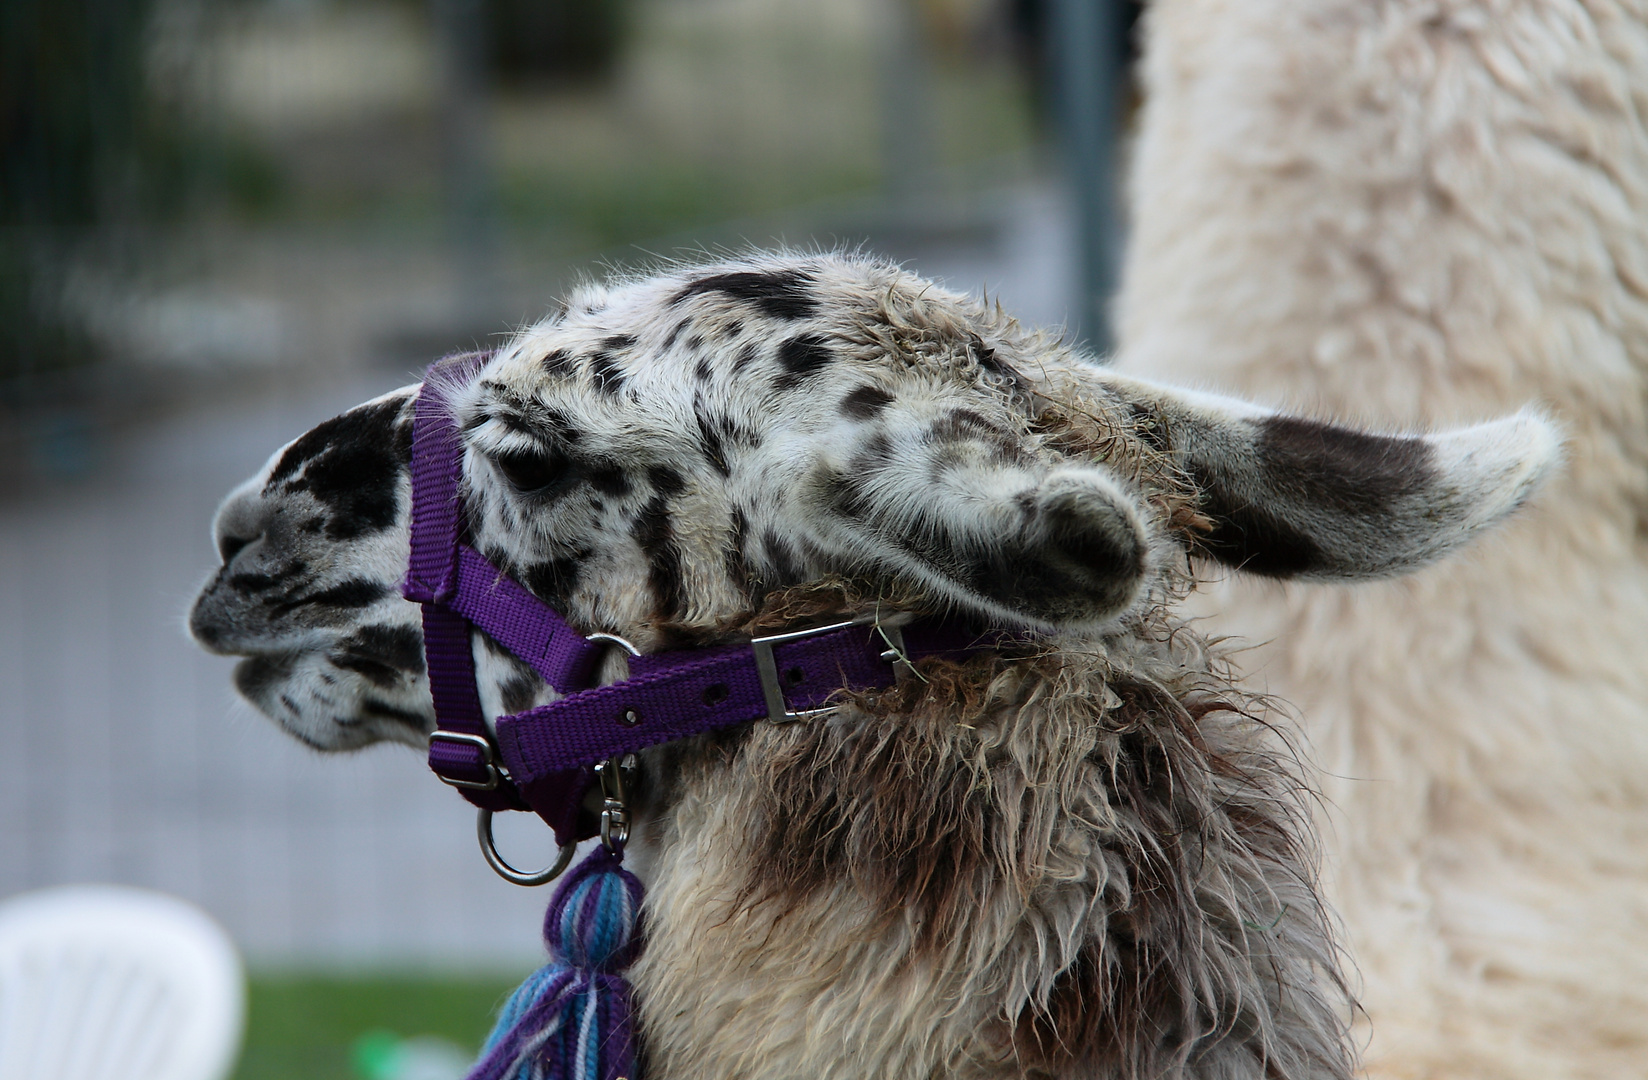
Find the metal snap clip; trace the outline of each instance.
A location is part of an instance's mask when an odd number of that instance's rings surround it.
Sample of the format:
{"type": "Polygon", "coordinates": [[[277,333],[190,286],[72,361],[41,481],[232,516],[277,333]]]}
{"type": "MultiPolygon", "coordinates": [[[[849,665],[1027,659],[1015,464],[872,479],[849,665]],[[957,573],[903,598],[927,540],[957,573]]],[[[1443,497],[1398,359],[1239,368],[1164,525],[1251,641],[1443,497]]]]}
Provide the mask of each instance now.
{"type": "Polygon", "coordinates": [[[609,759],[596,765],[595,770],[601,784],[603,795],[603,807],[600,818],[600,836],[603,844],[613,855],[621,855],[629,837],[629,821],[627,813],[627,782],[633,779],[637,766],[636,754],[628,753],[621,759],[609,759]]]}

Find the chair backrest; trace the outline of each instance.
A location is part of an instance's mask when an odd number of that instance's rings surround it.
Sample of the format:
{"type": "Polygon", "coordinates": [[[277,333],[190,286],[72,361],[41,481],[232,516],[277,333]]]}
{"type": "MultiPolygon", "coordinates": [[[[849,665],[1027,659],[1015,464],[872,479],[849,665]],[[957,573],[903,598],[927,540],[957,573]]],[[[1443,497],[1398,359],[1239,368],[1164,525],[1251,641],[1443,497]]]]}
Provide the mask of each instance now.
{"type": "Polygon", "coordinates": [[[223,930],[199,909],[171,897],[139,889],[114,886],[70,886],[28,893],[0,903],[0,1080],[222,1080],[234,1065],[244,1021],[244,979],[238,955],[223,930]]]}

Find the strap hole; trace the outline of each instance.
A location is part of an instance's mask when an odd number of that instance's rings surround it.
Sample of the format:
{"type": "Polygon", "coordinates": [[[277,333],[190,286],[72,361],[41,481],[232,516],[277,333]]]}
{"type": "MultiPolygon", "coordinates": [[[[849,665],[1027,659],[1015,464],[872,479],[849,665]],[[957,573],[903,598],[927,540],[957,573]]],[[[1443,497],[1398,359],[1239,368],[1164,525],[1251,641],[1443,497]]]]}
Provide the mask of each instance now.
{"type": "Polygon", "coordinates": [[[791,667],[784,672],[784,678],[787,684],[791,686],[796,686],[803,682],[806,676],[803,669],[799,667],[791,667]]]}
{"type": "Polygon", "coordinates": [[[709,686],[702,692],[702,700],[705,706],[713,707],[725,701],[730,695],[730,689],[728,685],[723,683],[716,683],[709,686]]]}
{"type": "Polygon", "coordinates": [[[634,726],[640,723],[640,715],[635,709],[626,709],[622,715],[621,722],[627,726],[634,726]]]}

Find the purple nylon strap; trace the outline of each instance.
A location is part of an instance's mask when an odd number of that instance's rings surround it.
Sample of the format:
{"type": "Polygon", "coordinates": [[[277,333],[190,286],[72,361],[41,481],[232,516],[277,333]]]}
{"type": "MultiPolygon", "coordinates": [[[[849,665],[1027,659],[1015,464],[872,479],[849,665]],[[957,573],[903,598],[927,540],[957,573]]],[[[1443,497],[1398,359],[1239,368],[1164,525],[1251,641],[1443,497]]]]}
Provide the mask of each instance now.
{"type": "MultiPolygon", "coordinates": [[[[577,693],[529,711],[498,719],[500,753],[517,783],[530,786],[573,765],[601,760],[654,745],[771,716],[755,654],[749,644],[734,645],[633,658],[630,679],[577,693]]],[[[870,690],[891,687],[898,679],[894,663],[886,657],[890,644],[870,622],[856,624],[772,646],[772,655],[786,708],[794,714],[821,707],[841,689],[870,690]]],[[[949,624],[917,622],[903,628],[903,656],[912,661],[935,655],[963,655],[972,650],[1000,646],[1002,634],[979,635],[949,624]]]]}
{"type": "MultiPolygon", "coordinates": [[[[425,648],[438,729],[430,738],[429,767],[476,805],[488,809],[533,809],[551,825],[562,845],[595,834],[594,817],[581,809],[595,763],[654,745],[772,716],[777,702],[786,714],[819,708],[841,689],[871,690],[896,682],[892,641],[874,625],[861,623],[778,639],[764,646],[738,644],[630,658],[630,678],[606,686],[592,687],[595,665],[604,646],[589,640],[468,544],[461,495],[463,447],[444,394],[477,374],[490,354],[474,353],[445,359],[430,368],[416,406],[411,472],[413,496],[409,564],[402,595],[423,605],[425,648]],[[470,628],[480,629],[532,667],[562,696],[550,704],[497,720],[497,745],[489,737],[477,692],[470,628]]],[[[902,629],[902,656],[910,659],[996,648],[1012,636],[995,630],[982,635],[951,623],[915,622],[902,629]]]]}
{"type": "Polygon", "coordinates": [[[431,366],[415,407],[411,479],[413,495],[408,570],[403,586],[403,596],[422,605],[426,661],[439,729],[429,743],[428,763],[440,778],[457,785],[471,804],[490,810],[521,809],[526,805],[515,790],[499,781],[477,692],[468,621],[445,606],[455,587],[457,552],[455,541],[462,529],[461,479],[462,449],[457,429],[450,421],[441,388],[466,381],[484,364],[489,354],[473,353],[449,358],[431,366]]]}
{"type": "Polygon", "coordinates": [[[458,563],[455,587],[449,603],[452,609],[482,629],[521,660],[531,665],[550,685],[561,691],[587,686],[604,646],[590,641],[567,625],[556,613],[468,545],[457,546],[458,563]]]}

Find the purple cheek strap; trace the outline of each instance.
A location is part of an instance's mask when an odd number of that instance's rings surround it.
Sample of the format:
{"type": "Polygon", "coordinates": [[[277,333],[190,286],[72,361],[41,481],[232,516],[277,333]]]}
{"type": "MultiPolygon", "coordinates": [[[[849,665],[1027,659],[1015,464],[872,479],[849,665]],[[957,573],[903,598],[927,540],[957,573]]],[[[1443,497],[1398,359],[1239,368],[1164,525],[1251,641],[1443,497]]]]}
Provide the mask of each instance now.
{"type": "Polygon", "coordinates": [[[752,642],[631,657],[628,680],[596,687],[596,665],[608,643],[587,638],[465,542],[467,529],[462,499],[463,444],[444,393],[474,377],[492,354],[474,353],[445,359],[430,368],[416,405],[412,462],[411,552],[402,595],[423,607],[425,650],[438,727],[429,740],[431,770],[483,810],[530,809],[546,820],[563,846],[597,834],[599,821],[583,804],[598,764],[658,744],[762,719],[783,722],[826,711],[829,698],[843,689],[868,690],[893,686],[900,668],[923,657],[997,648],[1014,635],[999,631],[978,632],[951,622],[917,621],[898,627],[868,619],[757,639],[752,642]],[[479,629],[537,671],[561,696],[549,705],[497,718],[495,743],[486,726],[476,682],[471,629],[479,629]]]}

